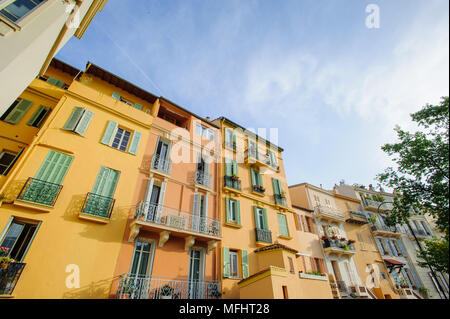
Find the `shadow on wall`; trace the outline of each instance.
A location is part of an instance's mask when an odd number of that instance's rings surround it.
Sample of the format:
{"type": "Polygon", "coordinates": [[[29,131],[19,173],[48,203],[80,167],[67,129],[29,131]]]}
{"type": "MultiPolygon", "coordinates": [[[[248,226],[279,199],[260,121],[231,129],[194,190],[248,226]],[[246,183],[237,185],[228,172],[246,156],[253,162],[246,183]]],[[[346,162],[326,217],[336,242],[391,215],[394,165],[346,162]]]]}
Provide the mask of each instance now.
{"type": "Polygon", "coordinates": [[[71,290],[63,294],[63,299],[101,299],[114,298],[115,294],[111,294],[111,288],[114,284],[116,287],[120,276],[117,276],[102,280],[101,281],[93,282],[83,287],[71,289],[71,290]]]}
{"type": "Polygon", "coordinates": [[[26,180],[18,180],[11,182],[9,186],[6,190],[4,194],[5,199],[4,200],[5,204],[7,202],[16,200],[21,191],[24,186],[26,182],[26,180]]]}
{"type": "Polygon", "coordinates": [[[114,206],[113,210],[109,219],[109,223],[105,224],[86,220],[79,218],[79,215],[86,197],[85,193],[80,195],[73,195],[62,217],[65,221],[81,223],[85,225],[84,230],[79,233],[80,236],[106,242],[122,242],[123,236],[123,231],[118,237],[119,229],[123,229],[127,225],[127,221],[130,216],[130,213],[135,211],[135,206],[119,206],[121,207],[114,206]],[[115,227],[115,231],[111,230],[115,227]]]}

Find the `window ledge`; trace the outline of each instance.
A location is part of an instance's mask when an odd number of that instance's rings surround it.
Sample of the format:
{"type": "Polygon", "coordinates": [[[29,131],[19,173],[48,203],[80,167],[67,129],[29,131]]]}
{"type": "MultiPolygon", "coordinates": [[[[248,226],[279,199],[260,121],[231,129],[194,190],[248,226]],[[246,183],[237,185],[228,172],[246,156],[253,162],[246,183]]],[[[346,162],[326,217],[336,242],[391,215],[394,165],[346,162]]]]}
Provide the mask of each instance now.
{"type": "Polygon", "coordinates": [[[79,213],[79,218],[85,220],[91,221],[99,223],[106,224],[110,223],[110,219],[109,218],[97,216],[89,214],[86,214],[82,212],[79,213]]]}
{"type": "Polygon", "coordinates": [[[299,273],[299,277],[305,279],[320,280],[325,281],[329,280],[327,278],[327,276],[323,276],[315,275],[311,274],[299,273]]]}
{"type": "Polygon", "coordinates": [[[14,298],[15,296],[14,295],[10,295],[0,294],[0,299],[5,298],[5,299],[8,298],[14,298]]]}
{"type": "Polygon", "coordinates": [[[294,238],[290,236],[289,236],[280,235],[277,237],[281,239],[290,240],[294,238]]]}
{"type": "Polygon", "coordinates": [[[259,241],[256,241],[256,245],[262,247],[268,246],[273,244],[272,243],[268,243],[259,241]]]}
{"type": "Polygon", "coordinates": [[[13,205],[17,206],[34,210],[41,212],[48,213],[54,208],[53,206],[49,206],[47,205],[30,202],[16,199],[16,200],[13,201],[13,205]]]}
{"type": "Polygon", "coordinates": [[[260,193],[255,191],[254,192],[252,188],[252,194],[262,197],[265,197],[265,193],[260,193]]]}
{"type": "Polygon", "coordinates": [[[224,226],[228,226],[234,228],[239,228],[237,229],[243,228],[241,227],[243,226],[236,223],[230,222],[226,222],[225,221],[224,226]]]}

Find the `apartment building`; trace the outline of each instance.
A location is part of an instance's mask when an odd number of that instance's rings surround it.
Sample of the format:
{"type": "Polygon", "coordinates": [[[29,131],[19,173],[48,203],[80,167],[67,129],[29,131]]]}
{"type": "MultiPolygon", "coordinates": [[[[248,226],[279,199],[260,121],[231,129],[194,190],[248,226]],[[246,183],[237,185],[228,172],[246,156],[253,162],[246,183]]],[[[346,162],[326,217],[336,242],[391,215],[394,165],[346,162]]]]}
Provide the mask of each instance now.
{"type": "Polygon", "coordinates": [[[42,0],[0,0],[0,114],[3,114],[6,110],[29,85],[35,77],[44,75],[52,59],[67,42],[73,36],[81,38],[97,13],[103,9],[108,0],[70,0],[64,1],[42,0]]]}
{"type": "Polygon", "coordinates": [[[332,290],[333,298],[374,298],[373,294],[370,292],[362,281],[353,256],[357,253],[355,246],[355,239],[349,237],[343,226],[346,220],[344,213],[337,205],[333,192],[315,186],[307,183],[300,184],[289,186],[289,192],[293,205],[307,208],[313,212],[311,217],[312,223],[320,237],[320,241],[325,263],[323,267],[329,278],[330,286],[332,290]]]}
{"type": "Polygon", "coordinates": [[[104,298],[108,297],[130,209],[135,202],[134,195],[130,190],[138,186],[138,170],[144,157],[156,108],[156,97],[113,75],[88,64],[84,73],[54,58],[44,77],[35,78],[29,86],[1,117],[0,126],[0,148],[2,161],[0,221],[0,246],[8,249],[8,255],[17,262],[8,264],[8,271],[2,271],[2,284],[0,294],[7,297],[30,298],[104,298]],[[117,93],[135,104],[128,105],[115,98],[117,93]]]}
{"type": "Polygon", "coordinates": [[[160,97],[148,141],[145,146],[143,160],[139,167],[137,187],[133,191],[133,208],[130,213],[115,273],[119,278],[117,285],[112,285],[111,298],[129,299],[199,299],[220,298],[221,288],[217,273],[218,245],[222,238],[221,223],[218,215],[219,193],[218,181],[219,177],[220,143],[221,136],[218,127],[209,121],[194,114],[166,99],[160,97]]]}

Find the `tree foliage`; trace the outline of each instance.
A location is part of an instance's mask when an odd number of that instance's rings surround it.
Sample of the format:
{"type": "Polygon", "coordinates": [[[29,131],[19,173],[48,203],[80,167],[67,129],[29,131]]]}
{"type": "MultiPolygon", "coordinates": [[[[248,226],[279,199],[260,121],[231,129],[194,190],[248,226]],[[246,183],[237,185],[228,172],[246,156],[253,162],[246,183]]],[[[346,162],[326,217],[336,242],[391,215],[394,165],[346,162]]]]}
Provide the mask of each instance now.
{"type": "Polygon", "coordinates": [[[385,144],[381,149],[393,158],[396,168],[390,167],[376,177],[381,183],[395,190],[394,206],[386,221],[392,225],[396,223],[404,224],[413,213],[426,214],[432,216],[439,230],[444,236],[433,241],[426,242],[424,252],[418,256],[425,260],[421,263],[427,262],[436,270],[448,272],[449,266],[448,260],[449,216],[449,97],[442,97],[440,105],[432,105],[428,104],[419,111],[411,115],[412,120],[418,124],[419,131],[412,133],[403,130],[398,126],[394,127],[399,141],[394,144],[385,144]]]}

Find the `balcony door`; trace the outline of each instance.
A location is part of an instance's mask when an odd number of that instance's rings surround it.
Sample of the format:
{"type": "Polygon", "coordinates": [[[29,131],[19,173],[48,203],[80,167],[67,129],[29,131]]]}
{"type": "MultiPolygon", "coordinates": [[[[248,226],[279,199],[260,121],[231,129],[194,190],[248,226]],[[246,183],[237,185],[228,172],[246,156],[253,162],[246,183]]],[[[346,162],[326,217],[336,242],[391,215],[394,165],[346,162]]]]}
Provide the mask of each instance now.
{"type": "Polygon", "coordinates": [[[95,215],[106,217],[108,214],[110,209],[117,184],[121,172],[102,166],[98,174],[93,188],[91,192],[92,194],[86,204],[85,211],[95,215]]]}
{"type": "Polygon", "coordinates": [[[204,293],[205,293],[204,284],[204,278],[205,256],[205,250],[201,248],[191,248],[189,252],[189,262],[188,287],[189,299],[201,299],[205,298],[204,293]]]}
{"type": "Polygon", "coordinates": [[[161,171],[168,172],[169,168],[170,150],[170,146],[169,142],[163,140],[159,137],[155,153],[153,160],[153,168],[157,169],[161,171]]]}
{"type": "Polygon", "coordinates": [[[149,295],[150,286],[151,282],[151,277],[153,260],[154,252],[154,243],[138,239],[135,245],[132,262],[129,275],[125,284],[126,289],[132,299],[147,299],[149,295]]]}
{"type": "Polygon", "coordinates": [[[194,194],[194,201],[192,219],[192,230],[199,232],[203,232],[203,233],[207,232],[207,222],[208,200],[208,194],[202,195],[204,194],[194,194]]]}

